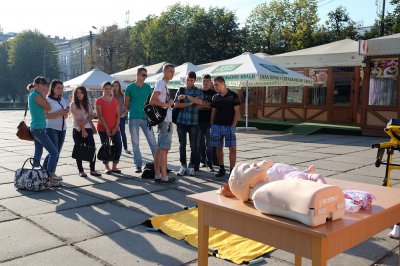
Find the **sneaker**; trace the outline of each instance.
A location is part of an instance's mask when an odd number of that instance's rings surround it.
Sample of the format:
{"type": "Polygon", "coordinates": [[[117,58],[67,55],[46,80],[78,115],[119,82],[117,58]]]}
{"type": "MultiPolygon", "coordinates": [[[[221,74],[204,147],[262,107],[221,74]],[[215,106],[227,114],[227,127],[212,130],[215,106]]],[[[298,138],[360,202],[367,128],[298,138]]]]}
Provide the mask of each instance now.
{"type": "Polygon", "coordinates": [[[184,176],[186,174],[187,170],[187,168],[183,166],[181,166],[177,174],[179,176],[184,176]]]}
{"type": "Polygon", "coordinates": [[[160,178],[158,178],[154,179],[154,182],[157,183],[164,184],[168,184],[172,183],[176,181],[176,178],[172,177],[169,177],[168,180],[164,180],[160,178]]]}
{"type": "Polygon", "coordinates": [[[214,170],[213,166],[207,166],[207,171],[211,172],[215,172],[215,168],[214,170]]]}
{"type": "Polygon", "coordinates": [[[195,172],[194,168],[187,168],[187,174],[190,176],[194,176],[194,170],[195,172]]]}
{"type": "Polygon", "coordinates": [[[133,153],[127,149],[123,150],[126,152],[124,153],[131,154],[133,153]]]}
{"type": "Polygon", "coordinates": [[[140,167],[136,167],[135,172],[136,173],[141,173],[142,172],[142,168],[140,167]]]}
{"type": "Polygon", "coordinates": [[[206,163],[201,163],[201,166],[202,168],[207,167],[206,163]]]}
{"type": "Polygon", "coordinates": [[[219,169],[219,170],[215,175],[215,177],[221,177],[225,176],[226,173],[224,169],[219,169]]]}

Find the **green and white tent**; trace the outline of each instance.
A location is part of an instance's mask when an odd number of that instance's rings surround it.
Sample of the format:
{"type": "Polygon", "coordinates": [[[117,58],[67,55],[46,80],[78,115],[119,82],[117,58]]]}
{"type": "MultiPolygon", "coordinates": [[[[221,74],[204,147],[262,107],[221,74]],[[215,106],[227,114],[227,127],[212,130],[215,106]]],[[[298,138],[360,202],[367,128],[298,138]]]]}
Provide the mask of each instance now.
{"type": "MultiPolygon", "coordinates": [[[[187,73],[191,71],[195,72],[201,69],[201,68],[191,63],[188,62],[176,67],[175,68],[175,73],[173,79],[168,82],[168,88],[174,89],[178,89],[180,87],[185,86],[186,82],[185,83],[187,73]]],[[[145,82],[149,84],[152,87],[154,87],[155,83],[163,77],[163,73],[160,73],[147,78],[145,82]]]]}
{"type": "Polygon", "coordinates": [[[312,85],[312,79],[309,78],[299,73],[275,64],[265,59],[263,59],[251,53],[247,52],[235,57],[227,60],[217,62],[211,66],[203,69],[197,72],[197,81],[201,83],[201,75],[210,73],[211,77],[222,76],[225,80],[228,87],[242,87],[275,86],[307,86],[312,85]]]}

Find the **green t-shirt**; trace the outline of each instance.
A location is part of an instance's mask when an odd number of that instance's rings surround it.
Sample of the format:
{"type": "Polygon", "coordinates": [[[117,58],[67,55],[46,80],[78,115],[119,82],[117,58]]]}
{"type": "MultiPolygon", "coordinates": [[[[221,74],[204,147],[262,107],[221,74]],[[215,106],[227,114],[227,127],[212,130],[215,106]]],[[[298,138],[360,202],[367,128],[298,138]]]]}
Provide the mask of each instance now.
{"type": "Polygon", "coordinates": [[[151,88],[148,84],[144,83],[143,87],[139,87],[136,83],[132,83],[126,88],[125,92],[125,96],[130,97],[130,102],[129,106],[128,119],[145,119],[145,114],[143,110],[143,107],[145,102],[148,97],[152,92],[151,88]]]}
{"type": "Polygon", "coordinates": [[[45,111],[40,105],[35,102],[35,97],[37,96],[41,97],[41,96],[38,92],[34,91],[33,91],[29,94],[28,99],[28,105],[30,113],[31,119],[30,127],[33,129],[45,129],[46,127],[46,122],[45,111]]]}

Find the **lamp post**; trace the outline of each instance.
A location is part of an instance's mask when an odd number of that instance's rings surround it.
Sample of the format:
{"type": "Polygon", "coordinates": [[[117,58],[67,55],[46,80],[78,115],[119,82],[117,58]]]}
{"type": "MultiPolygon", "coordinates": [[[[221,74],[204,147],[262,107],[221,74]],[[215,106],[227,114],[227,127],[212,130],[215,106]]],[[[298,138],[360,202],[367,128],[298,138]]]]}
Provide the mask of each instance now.
{"type": "MultiPolygon", "coordinates": [[[[93,42],[94,36],[92,32],[92,30],[90,30],[89,35],[90,50],[91,64],[91,69],[95,68],[94,67],[93,49],[93,42]]],[[[98,30],[97,29],[95,26],[92,26],[92,29],[98,30]]]]}

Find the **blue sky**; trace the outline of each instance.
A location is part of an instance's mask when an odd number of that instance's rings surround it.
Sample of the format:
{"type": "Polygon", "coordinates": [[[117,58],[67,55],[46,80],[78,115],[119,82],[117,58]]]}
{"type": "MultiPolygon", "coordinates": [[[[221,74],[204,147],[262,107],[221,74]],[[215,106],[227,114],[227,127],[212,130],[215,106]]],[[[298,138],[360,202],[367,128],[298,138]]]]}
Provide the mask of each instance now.
{"type": "MultiPolygon", "coordinates": [[[[104,1],[106,0],[88,1],[69,0],[64,2],[56,1],[51,2],[40,0],[33,1],[19,0],[7,1],[0,10],[0,26],[4,33],[11,32],[18,32],[29,29],[37,29],[45,35],[57,36],[69,38],[77,37],[88,34],[92,25],[98,28],[116,23],[121,27],[125,27],[127,20],[131,26],[136,21],[143,19],[150,14],[158,15],[168,7],[179,1],[171,0],[147,0],[143,1],[121,0],[104,1]],[[129,10],[129,17],[125,14],[129,10]]],[[[375,0],[318,0],[319,4],[319,9],[318,14],[322,22],[327,19],[327,13],[332,10],[341,5],[345,6],[350,15],[353,20],[361,22],[366,26],[371,25],[376,17],[377,8],[375,4],[375,0]]],[[[258,4],[270,1],[250,0],[194,0],[186,1],[182,0],[181,4],[199,5],[205,7],[213,6],[224,7],[235,12],[241,24],[243,24],[250,13],[258,4]]],[[[390,11],[394,9],[389,5],[388,0],[386,2],[386,9],[390,11]]]]}

